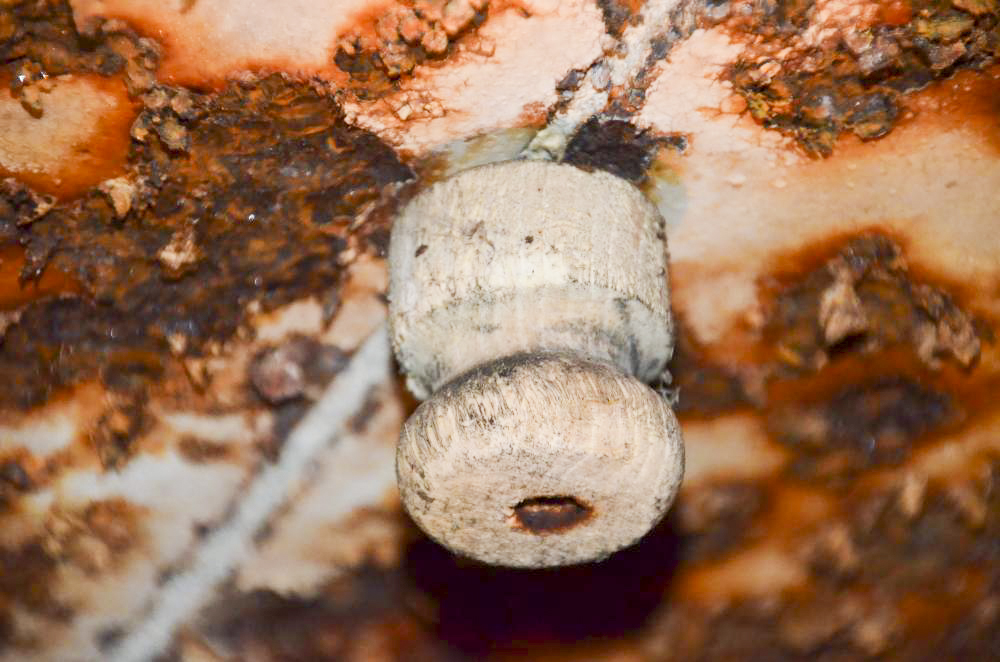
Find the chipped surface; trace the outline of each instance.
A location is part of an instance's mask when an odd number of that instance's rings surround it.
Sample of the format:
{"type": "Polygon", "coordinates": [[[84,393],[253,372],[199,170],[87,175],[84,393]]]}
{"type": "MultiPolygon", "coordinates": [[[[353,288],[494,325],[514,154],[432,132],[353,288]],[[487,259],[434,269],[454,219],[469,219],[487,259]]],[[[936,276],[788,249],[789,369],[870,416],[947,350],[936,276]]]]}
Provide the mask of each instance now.
{"type": "Polygon", "coordinates": [[[557,101],[557,85],[568,70],[587,67],[601,55],[603,34],[599,10],[587,0],[571,0],[557,3],[530,3],[491,10],[490,17],[478,30],[476,34],[458,42],[455,55],[441,66],[421,65],[414,69],[411,77],[400,82],[399,89],[377,101],[347,100],[345,107],[354,121],[407,152],[421,154],[438,145],[491,130],[519,126],[538,126],[545,120],[547,109],[557,101]],[[574,39],[566,40],[566,34],[574,34],[574,39]]]}
{"type": "Polygon", "coordinates": [[[270,590],[283,595],[313,597],[330,581],[364,564],[391,565],[398,564],[404,530],[399,521],[394,468],[395,441],[403,418],[401,402],[387,371],[385,382],[370,395],[373,411],[367,420],[355,422],[356,431],[325,451],[317,461],[319,465],[288,511],[276,519],[255,554],[242,564],[235,579],[239,591],[270,590]]]}
{"type": "Polygon", "coordinates": [[[162,83],[217,88],[229,79],[252,77],[282,71],[301,79],[316,77],[342,95],[348,118],[408,153],[421,155],[446,142],[493,130],[542,123],[558,97],[556,86],[568,70],[587,67],[602,54],[605,34],[599,8],[588,0],[553,2],[496,3],[463,1],[371,4],[349,0],[333,3],[302,0],[291,6],[203,1],[177,6],[171,4],[78,0],[72,2],[76,24],[85,30],[97,30],[103,19],[113,19],[159,41],[162,53],[156,75],[162,83]]]}
{"type": "MultiPolygon", "coordinates": [[[[0,362],[9,376],[4,404],[26,408],[41,402],[54,390],[96,376],[129,392],[172,368],[172,348],[185,359],[205,360],[247,320],[250,307],[267,310],[305,295],[334,291],[342,262],[371,244],[347,246],[347,226],[361,210],[371,212],[387,189],[411,174],[389,149],[368,133],[346,126],[333,103],[305,86],[288,87],[277,77],[247,87],[233,86],[211,101],[209,115],[186,120],[190,143],[184,157],[175,156],[169,145],[151,136],[134,148],[131,178],[141,190],[141,199],[131,204],[126,221],[107,231],[118,214],[112,198],[96,191],[56,208],[29,225],[2,226],[36,258],[3,285],[16,290],[50,268],[72,273],[83,296],[68,298],[38,297],[21,309],[19,323],[6,331],[0,362]],[[85,351],[59,352],[66,343],[85,351]]],[[[170,106],[145,109],[136,123],[177,116],[170,106]]]]}
{"type": "MultiPolygon", "coordinates": [[[[748,117],[700,110],[710,98],[716,106],[721,97],[695,97],[673,112],[679,93],[664,86],[662,98],[654,90],[642,115],[654,128],[692,134],[690,149],[682,154],[664,153],[662,165],[678,182],[683,205],[664,209],[673,226],[670,237],[678,304],[701,341],[715,341],[720,330],[752,316],[756,298],[746,284],[737,288],[747,293],[739,307],[730,302],[714,310],[697,304],[713,289],[735,279],[754,284],[768,264],[786,251],[841,234],[880,230],[906,238],[907,256],[929,270],[957,281],[995,283],[997,270],[995,206],[980,193],[1000,183],[995,151],[982,137],[989,126],[988,112],[979,105],[977,87],[995,85],[995,73],[984,73],[972,84],[972,74],[961,74],[913,100],[924,111],[911,123],[900,127],[877,143],[861,143],[847,139],[836,155],[824,161],[808,161],[795,153],[779,134],[758,128],[748,117]],[[968,121],[958,125],[950,121],[952,103],[968,110],[968,121]],[[943,159],[942,154],[962,155],[943,159]]],[[[668,61],[659,80],[686,79],[699,90],[716,86],[710,66],[705,80],[672,70],[668,61]]],[[[993,308],[990,285],[981,290],[977,305],[993,308]]]]}
{"type": "Polygon", "coordinates": [[[234,0],[188,2],[179,0],[169,2],[124,0],[73,0],[71,4],[77,26],[84,32],[97,30],[103,19],[117,19],[135,25],[139,31],[162,42],[165,49],[161,74],[164,82],[192,85],[217,84],[236,73],[251,70],[275,71],[284,70],[297,75],[307,76],[329,71],[337,37],[352,24],[354,16],[371,7],[368,3],[351,0],[297,0],[291,4],[255,3],[250,5],[234,0]]]}
{"type": "Polygon", "coordinates": [[[124,170],[128,144],[128,130],[135,113],[121,80],[67,74],[46,79],[47,89],[42,95],[39,116],[35,117],[23,107],[21,99],[13,97],[5,89],[0,96],[0,174],[16,176],[40,192],[64,197],[79,193],[124,170]]]}
{"type": "Polygon", "coordinates": [[[70,8],[57,2],[8,3],[0,8],[0,48],[10,89],[3,106],[38,139],[74,135],[116,166],[98,174],[0,136],[0,149],[44,166],[35,180],[10,165],[0,189],[0,368],[8,378],[0,394],[0,658],[14,660],[104,659],[164,605],[155,596],[190,571],[220,525],[231,520],[251,483],[282,456],[290,434],[346,358],[384,320],[386,218],[416,167],[417,187],[465,167],[528,153],[562,155],[579,167],[609,170],[644,186],[668,220],[678,334],[676,358],[659,386],[675,401],[688,443],[688,477],[674,510],[641,544],[596,565],[529,574],[470,565],[426,541],[402,516],[390,490],[393,427],[414,406],[386,381],[354,413],[343,442],[285,486],[293,497],[265,525],[229,582],[207,595],[207,609],[173,614],[181,629],[166,659],[546,660],[759,659],[991,659],[1000,645],[999,418],[993,396],[1000,384],[997,205],[998,167],[996,5],[991,0],[760,2],[455,3],[387,3],[374,8],[302,1],[295,11],[207,0],[160,4],[79,1],[70,8]],[[96,89],[114,96],[114,128],[95,133],[94,115],[77,111],[96,89]]]}
{"type": "Polygon", "coordinates": [[[819,0],[814,3],[790,3],[785,7],[736,3],[725,25],[749,45],[728,71],[727,76],[746,103],[750,114],[764,126],[779,130],[793,138],[809,154],[827,156],[833,153],[838,138],[848,130],[864,141],[879,139],[893,130],[909,108],[907,94],[966,67],[977,69],[996,61],[998,43],[994,32],[997,19],[996,7],[950,3],[916,1],[903,3],[894,13],[869,0],[819,0]]]}

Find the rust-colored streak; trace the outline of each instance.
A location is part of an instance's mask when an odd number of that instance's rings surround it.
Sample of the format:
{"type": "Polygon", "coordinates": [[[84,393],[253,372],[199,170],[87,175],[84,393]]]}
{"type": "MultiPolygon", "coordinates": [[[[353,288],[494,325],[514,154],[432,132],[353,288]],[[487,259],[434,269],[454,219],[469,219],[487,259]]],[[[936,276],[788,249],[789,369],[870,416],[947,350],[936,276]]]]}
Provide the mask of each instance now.
{"type": "MultiPolygon", "coordinates": [[[[368,133],[347,126],[336,104],[310,87],[275,77],[250,85],[232,86],[224,93],[198,103],[206,116],[180,120],[171,107],[145,108],[137,122],[148,128],[134,149],[130,181],[147,183],[136,190],[123,223],[110,195],[90,195],[78,203],[58,206],[22,227],[32,270],[61,268],[77,277],[92,298],[52,299],[25,307],[17,324],[9,327],[0,348],[0,370],[7,380],[0,390],[2,402],[24,409],[43,403],[50,391],[99,376],[108,387],[133,392],[160,378],[173,358],[170,342],[194,355],[212,339],[229,338],[244,320],[251,300],[266,312],[305,294],[336,292],[341,267],[336,257],[347,245],[334,223],[342,226],[364,206],[378,203],[386,185],[411,176],[392,151],[368,133]],[[176,133],[162,131],[172,125],[176,133]]],[[[365,243],[386,227],[375,213],[357,234],[365,243]]]]}
{"type": "MultiPolygon", "coordinates": [[[[754,4],[744,12],[733,12],[727,23],[737,38],[756,36],[758,41],[746,49],[727,73],[737,92],[744,97],[749,114],[763,126],[780,130],[797,141],[800,147],[810,155],[827,157],[840,150],[839,140],[848,133],[865,142],[884,138],[907,118],[912,98],[933,83],[948,80],[956,72],[967,68],[974,77],[983,76],[980,70],[998,62],[991,35],[995,29],[995,5],[972,3],[924,3],[914,12],[908,0],[894,0],[880,7],[878,3],[830,3],[815,12],[811,2],[792,3],[778,12],[754,4]],[[818,30],[830,35],[817,45],[810,34],[818,30]],[[851,19],[836,15],[852,5],[854,12],[851,19]]],[[[946,115],[954,128],[956,114],[946,115]]],[[[953,93],[945,83],[945,94],[953,93]]]]}
{"type": "MultiPolygon", "coordinates": [[[[974,131],[1000,155],[1000,65],[995,65],[980,71],[959,71],[953,76],[915,95],[909,107],[915,111],[913,119],[901,121],[903,126],[911,122],[921,122],[921,131],[931,131],[930,126],[947,130],[960,129],[974,131]]],[[[969,173],[970,178],[975,173],[969,173]]]]}
{"type": "Polygon", "coordinates": [[[48,296],[77,294],[81,293],[81,285],[66,273],[50,266],[44,270],[39,278],[22,283],[21,275],[25,260],[25,250],[17,244],[0,245],[0,311],[16,309],[31,302],[48,296]]]}
{"type": "Polygon", "coordinates": [[[881,19],[885,24],[898,27],[905,25],[910,21],[912,11],[909,0],[892,0],[889,2],[885,3],[881,9],[881,19]]]}
{"type": "MultiPolygon", "coordinates": [[[[440,17],[443,6],[386,0],[370,3],[354,0],[296,0],[294,6],[226,1],[194,4],[188,11],[177,12],[158,3],[139,0],[94,2],[90,0],[78,0],[75,4],[78,20],[91,27],[101,18],[123,19],[136,32],[156,40],[162,46],[162,57],[156,75],[160,82],[205,90],[221,91],[228,80],[248,72],[263,76],[281,72],[300,79],[319,77],[341,87],[348,86],[363,95],[378,96],[394,89],[393,80],[412,71],[413,65],[426,59],[439,59],[451,52],[450,44],[457,36],[453,17],[440,17]],[[420,38],[433,26],[439,27],[437,40],[420,38]],[[410,20],[399,22],[399,34],[395,24],[400,11],[410,20]]],[[[482,21],[486,14],[474,9],[475,18],[457,32],[463,32],[482,21]]]]}
{"type": "Polygon", "coordinates": [[[221,89],[229,78],[242,72],[251,71],[262,74],[283,71],[295,76],[307,77],[335,72],[332,62],[337,36],[351,24],[353,11],[364,3],[348,0],[337,2],[298,0],[292,7],[282,3],[197,2],[185,13],[158,2],[135,0],[108,1],[76,0],[73,4],[77,23],[93,29],[104,19],[118,19],[124,21],[139,34],[152,38],[162,46],[162,55],[157,76],[161,82],[205,89],[221,89]]]}
{"type": "Polygon", "coordinates": [[[120,78],[108,78],[95,74],[77,74],[57,79],[51,92],[41,94],[42,114],[37,119],[21,108],[18,100],[0,93],[0,115],[7,115],[19,134],[15,140],[22,145],[9,145],[0,137],[0,177],[13,176],[39,193],[66,199],[77,196],[104,180],[120,175],[124,171],[131,142],[129,129],[138,112],[137,104],[129,98],[125,85],[120,78]]]}
{"type": "Polygon", "coordinates": [[[533,534],[542,535],[563,532],[579,525],[589,518],[593,509],[572,496],[550,496],[525,499],[514,508],[513,525],[533,534]]]}
{"type": "Polygon", "coordinates": [[[949,585],[940,587],[933,592],[913,591],[901,596],[900,609],[909,628],[915,632],[935,632],[961,618],[985,593],[987,574],[981,570],[965,568],[955,574],[950,580],[949,585]]]}
{"type": "MultiPolygon", "coordinates": [[[[678,598],[704,604],[725,603],[732,599],[752,597],[802,589],[808,584],[808,573],[801,559],[793,550],[797,541],[814,530],[818,523],[826,522],[837,513],[837,503],[833,493],[801,486],[785,480],[772,480],[764,488],[763,507],[748,521],[740,523],[741,529],[729,532],[732,544],[722,558],[710,558],[691,563],[684,568],[670,590],[678,598]]],[[[726,489],[726,484],[704,488],[709,491],[726,489]]]]}

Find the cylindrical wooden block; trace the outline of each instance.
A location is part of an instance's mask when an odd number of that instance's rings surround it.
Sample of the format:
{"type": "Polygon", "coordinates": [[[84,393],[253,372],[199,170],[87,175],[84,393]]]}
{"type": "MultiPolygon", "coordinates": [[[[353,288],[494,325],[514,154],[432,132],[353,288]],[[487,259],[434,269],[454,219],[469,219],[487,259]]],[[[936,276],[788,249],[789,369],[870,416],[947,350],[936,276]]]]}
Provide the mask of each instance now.
{"type": "Polygon", "coordinates": [[[641,381],[660,376],[673,350],[663,221],[651,203],[632,185],[611,175],[546,162],[522,161],[483,166],[433,185],[411,201],[396,219],[390,250],[390,318],[392,343],[412,391],[427,399],[403,427],[397,454],[397,475],[404,504],[417,524],[448,549],[489,563],[526,567],[562,565],[599,559],[638,540],[663,516],[677,491],[684,468],[678,423],[666,401],[641,381]]]}

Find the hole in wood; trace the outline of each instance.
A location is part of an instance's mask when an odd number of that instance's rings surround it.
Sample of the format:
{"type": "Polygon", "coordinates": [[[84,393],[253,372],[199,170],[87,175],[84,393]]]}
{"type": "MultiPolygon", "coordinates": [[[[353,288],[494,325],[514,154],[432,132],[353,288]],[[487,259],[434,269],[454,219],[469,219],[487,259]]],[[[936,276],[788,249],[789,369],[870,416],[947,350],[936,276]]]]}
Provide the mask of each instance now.
{"type": "Polygon", "coordinates": [[[558,533],[574,527],[589,518],[592,512],[592,508],[571,496],[541,496],[526,499],[517,504],[514,509],[513,525],[535,534],[558,533]]]}

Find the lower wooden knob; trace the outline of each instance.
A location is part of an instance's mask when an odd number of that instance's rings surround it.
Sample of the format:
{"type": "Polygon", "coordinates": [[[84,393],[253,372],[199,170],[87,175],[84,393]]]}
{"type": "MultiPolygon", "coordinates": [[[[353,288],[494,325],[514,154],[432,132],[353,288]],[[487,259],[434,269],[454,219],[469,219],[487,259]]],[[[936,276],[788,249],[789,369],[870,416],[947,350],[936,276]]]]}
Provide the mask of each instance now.
{"type": "Polygon", "coordinates": [[[534,353],[501,359],[480,367],[441,387],[404,425],[397,454],[397,473],[403,502],[416,523],[433,538],[455,552],[487,563],[519,567],[547,567],[597,560],[636,542],[662,518],[676,494],[683,472],[683,451],[678,423],[667,403],[652,389],[609,364],[585,360],[569,354],[534,353]]]}

